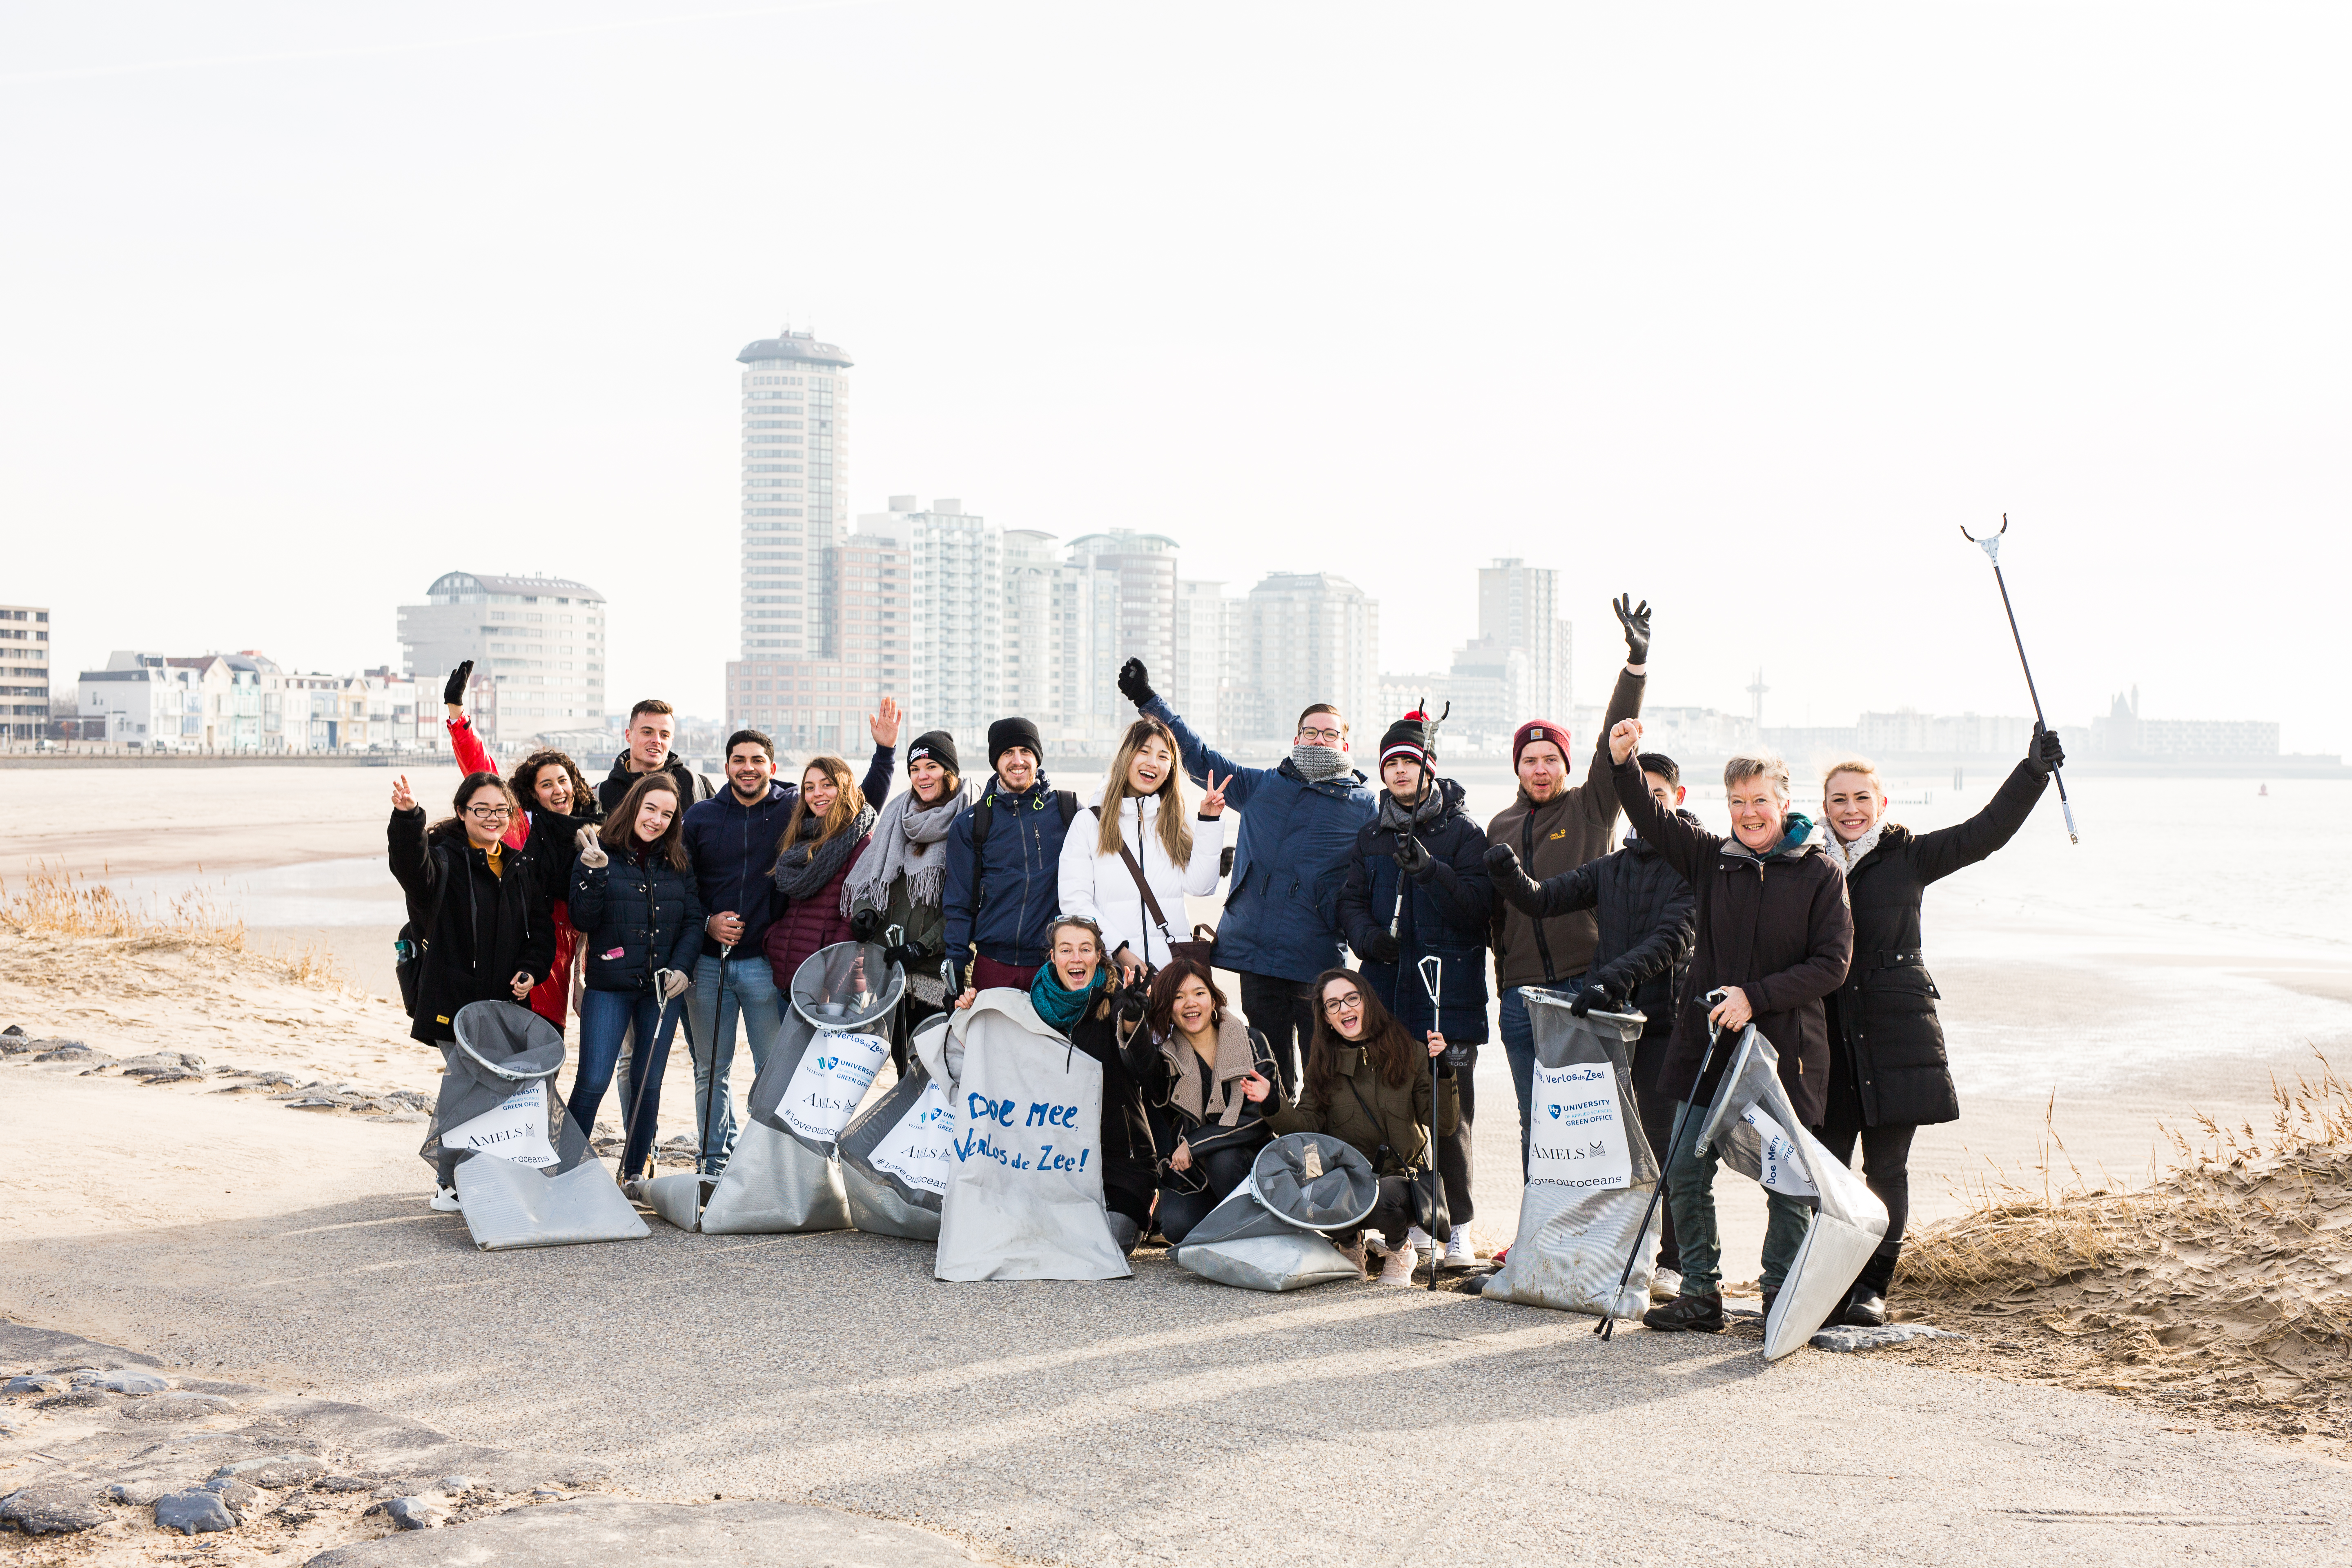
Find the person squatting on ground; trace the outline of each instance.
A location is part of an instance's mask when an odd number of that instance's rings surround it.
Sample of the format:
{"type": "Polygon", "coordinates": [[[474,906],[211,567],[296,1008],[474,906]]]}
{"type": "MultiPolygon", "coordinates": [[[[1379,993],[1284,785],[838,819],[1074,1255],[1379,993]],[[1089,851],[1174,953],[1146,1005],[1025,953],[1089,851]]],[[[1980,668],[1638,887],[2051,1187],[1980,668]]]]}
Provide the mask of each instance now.
{"type": "Polygon", "coordinates": [[[856,858],[843,887],[843,903],[854,941],[885,942],[889,961],[902,967],[908,981],[899,1027],[893,1031],[893,1059],[901,1074],[907,1070],[907,1044],[916,1026],[944,1010],[952,997],[940,973],[946,955],[944,901],[948,836],[956,818],[972,804],[974,791],[961,778],[954,738],[942,730],[919,735],[907,750],[908,790],[890,798],[880,813],[863,852],[856,858]]]}
{"type": "MultiPolygon", "coordinates": [[[[701,950],[688,994],[686,1022],[694,1065],[699,1167],[704,1174],[718,1174],[731,1152],[737,1128],[730,1097],[712,1094],[711,1075],[726,1085],[733,1061],[739,1016],[757,1070],[781,1026],[781,997],[761,943],[778,911],[773,871],[783,832],[800,795],[797,786],[776,782],[772,741],[761,731],[745,729],[730,735],[725,758],[728,789],[687,808],[685,836],[704,913],[701,950]],[[711,1106],[709,1125],[702,1124],[706,1102],[711,1106]]],[[[893,750],[883,743],[884,724],[896,736],[897,706],[886,698],[868,723],[877,744],[864,786],[869,794],[886,794],[893,768],[893,750]]]]}
{"type": "Polygon", "coordinates": [[[947,954],[963,974],[967,988],[1027,988],[1047,959],[1050,923],[1057,911],[1060,854],[1078,805],[1074,794],[1052,789],[1043,768],[1043,739],[1031,721],[1015,717],[997,720],[987,731],[992,776],[976,803],[955,820],[949,837],[945,935],[947,954]]]}
{"type": "Polygon", "coordinates": [[[602,815],[611,815],[637,777],[657,771],[667,771],[678,780],[681,799],[690,805],[713,795],[709,783],[671,749],[676,722],[670,703],[656,699],[638,700],[629,714],[625,750],[616,755],[611,773],[596,786],[602,815]]]}
{"type": "MultiPolygon", "coordinates": [[[[1649,1327],[1665,1330],[1721,1330],[1720,1243],[1712,1193],[1720,1150],[1696,1152],[1705,1111],[1733,1052],[1723,1049],[1702,1078],[1712,1025],[1725,1030],[1727,1047],[1750,1021],[1777,1050],[1779,1077],[1799,1117],[1810,1127],[1822,1118],[1830,1057],[1822,999],[1845,979],[1853,940],[1843,874],[1816,843],[1811,820],[1790,808],[1788,766],[1777,757],[1735,756],[1726,765],[1725,781],[1732,836],[1720,838],[1669,810],[1652,795],[1637,757],[1642,722],[1629,719],[1610,732],[1614,785],[1633,829],[1691,885],[1695,897],[1695,944],[1660,1081],[1664,1090],[1692,1106],[1665,1165],[1681,1262],[1682,1294],[1643,1314],[1649,1327]],[[1717,990],[1724,997],[1710,1009],[1705,998],[1717,990]]],[[[1767,1190],[1768,1220],[1760,1277],[1768,1310],[1811,1222],[1805,1201],[1767,1190]]]]}
{"type": "MultiPolygon", "coordinates": [[[[497,773],[469,773],[456,791],[452,816],[428,828],[404,774],[392,789],[388,839],[389,868],[404,891],[407,918],[423,944],[411,1033],[415,1039],[441,1046],[446,1059],[455,1042],[453,1020],[462,1006],[482,1000],[523,1001],[552,965],[554,938],[546,889],[525,848],[509,847],[502,837],[516,811],[513,796],[497,773]]],[[[454,1179],[457,1151],[441,1152],[435,1207],[447,1212],[457,1207],[454,1179]]]]}
{"type": "Polygon", "coordinates": [[[847,884],[852,868],[866,847],[878,814],[872,802],[887,796],[898,724],[896,704],[886,699],[874,732],[879,768],[869,768],[867,783],[878,785],[878,793],[859,790],[845,761],[830,755],[814,758],[804,770],[798,797],[788,816],[772,875],[780,909],[762,942],[778,992],[787,994],[800,964],[824,947],[853,940],[847,884]]]}
{"type": "MultiPolygon", "coordinates": [[[[1102,1067],[1100,1144],[1105,1203],[1111,1233],[1123,1253],[1131,1253],[1150,1225],[1157,1161],[1141,1091],[1129,1069],[1125,1044],[1142,1032],[1148,1002],[1141,985],[1121,989],[1105,953],[1103,932],[1087,918],[1066,915],[1050,921],[1045,934],[1049,961],[1039,968],[1026,991],[1039,1018],[1102,1067]]],[[[966,987],[956,1005],[970,1008],[984,987],[966,987]]]]}
{"type": "Polygon", "coordinates": [[[1317,1026],[1314,979],[1342,963],[1342,932],[1331,910],[1360,829],[1371,821],[1376,807],[1365,776],[1349,764],[1349,726],[1339,710],[1327,702],[1313,703],[1300,714],[1287,760],[1270,769],[1243,767],[1209,747],[1152,689],[1143,662],[1130,658],[1118,672],[1118,689],[1140,711],[1165,723],[1177,740],[1185,773],[1196,785],[1220,777],[1222,795],[1244,815],[1214,947],[1215,964],[1237,975],[1242,1010],[1265,1035],[1276,1055],[1285,1093],[1296,1094],[1299,1080],[1297,1060],[1317,1026]]]}
{"type": "MultiPolygon", "coordinates": [[[[1486,950],[1494,898],[1485,861],[1486,837],[1464,810],[1465,790],[1456,781],[1434,775],[1435,758],[1424,716],[1415,712],[1391,725],[1382,741],[1379,765],[1383,784],[1374,821],[1360,829],[1336,908],[1364,981],[1411,1037],[1433,1036],[1445,1025],[1458,1100],[1457,1130],[1441,1135],[1438,1156],[1452,1229],[1444,1266],[1462,1268],[1476,1262],[1466,1226],[1474,1216],[1471,1128],[1474,1119],[1476,1047],[1487,1038],[1486,950]],[[1437,1010],[1433,1010],[1418,965],[1432,955],[1443,961],[1437,1010]]],[[[1412,1244],[1431,1245],[1417,1226],[1412,1244]]]]}
{"type": "MultiPolygon", "coordinates": [[[[555,945],[551,971],[531,992],[527,1005],[562,1030],[575,971],[576,934],[568,911],[572,847],[581,828],[601,821],[605,813],[572,760],[560,750],[543,749],[530,752],[506,775],[522,811],[509,821],[502,839],[510,848],[530,849],[532,861],[549,889],[555,945]]],[[[467,659],[451,670],[445,683],[446,726],[460,773],[501,773],[470,725],[463,705],[474,662],[467,659]]]]}
{"type": "MultiPolygon", "coordinates": [[[[1695,895],[1685,879],[1637,834],[1628,833],[1621,848],[1538,883],[1526,875],[1510,843],[1494,843],[1485,856],[1498,895],[1536,925],[1574,911],[1591,911],[1595,932],[1588,972],[1569,1009],[1573,1014],[1641,1012],[1647,1019],[1633,1056],[1633,1075],[1641,1125],[1663,1172],[1667,1157],[1677,1099],[1656,1087],[1674,1025],[1675,1006],[1692,949],[1695,895]]],[[[1661,806],[1697,827],[1697,817],[1679,808],[1684,796],[1678,768],[1670,758],[1651,752],[1638,757],[1649,795],[1661,806]]],[[[1652,1296],[1662,1302],[1679,1294],[1681,1266],[1670,1203],[1665,1204],[1652,1296]]],[[[1608,757],[1604,746],[1596,748],[1597,760],[1608,757]]]]}
{"type": "Polygon", "coordinates": [[[1190,958],[1176,958],[1152,977],[1146,1026],[1126,1046],[1129,1070],[1143,1095],[1154,1148],[1170,1151],[1160,1162],[1154,1224],[1169,1245],[1176,1245],[1249,1175],[1255,1157],[1271,1136],[1263,1116],[1276,1077],[1273,1053],[1263,1034],[1230,1010],[1207,965],[1190,958]]]}
{"type": "MultiPolygon", "coordinates": [[[[1513,848],[1527,875],[1541,882],[1608,854],[1618,811],[1605,744],[1594,744],[1584,782],[1569,785],[1570,733],[1565,728],[1540,719],[1521,725],[1513,737],[1513,765],[1519,784],[1515,800],[1489,822],[1488,843],[1513,848]]],[[[1490,933],[1500,999],[1499,1029],[1517,1101],[1524,1176],[1527,1162],[1535,1056],[1531,1025],[1521,992],[1530,984],[1571,994],[1580,989],[1591,963],[1598,931],[1593,914],[1584,906],[1540,919],[1498,900],[1490,933]]],[[[1636,608],[1628,594],[1612,604],[1623,630],[1628,653],[1609,700],[1601,736],[1621,721],[1639,715],[1645,688],[1652,619],[1646,600],[1636,608]]]]}
{"type": "Polygon", "coordinates": [[[1185,896],[1213,896],[1219,881],[1225,798],[1212,773],[1196,820],[1188,820],[1174,736],[1161,721],[1145,716],[1130,724],[1106,777],[1063,842],[1058,867],[1059,912],[1087,917],[1099,923],[1122,979],[1169,963],[1173,943],[1190,939],[1185,896]]]}
{"type": "Polygon", "coordinates": [[[583,1132],[591,1137],[625,1037],[637,1040],[621,1092],[625,1143],[619,1171],[625,1185],[642,1176],[652,1147],[667,1058],[700,946],[702,911],[683,837],[683,809],[674,774],[660,772],[640,775],[602,828],[581,827],[570,900],[586,955],[579,1052],[568,1110],[583,1132]]]}
{"type": "Polygon", "coordinates": [[[1433,1086],[1428,1063],[1436,1059],[1435,1131],[1441,1141],[1457,1130],[1459,1076],[1448,1062],[1446,1038],[1433,1031],[1421,1049],[1357,972],[1334,968],[1315,983],[1318,1011],[1297,1101],[1285,1097],[1265,1121],[1271,1135],[1317,1131],[1341,1139],[1367,1157],[1379,1179],[1377,1199],[1365,1230],[1341,1248],[1360,1269],[1370,1253],[1386,1258],[1378,1283],[1410,1286],[1417,1253],[1407,1238],[1416,1221],[1415,1173],[1428,1169],[1433,1086]]]}
{"type": "Polygon", "coordinates": [[[1908,1210],[1907,1155],[1917,1126],[1957,1121],[1959,1111],[1936,1005],[1939,994],[1923,963],[1921,910],[1927,885],[1985,858],[2007,844],[2027,820],[2064,755],[2056,731],[2037,729],[2027,752],[1984,808],[1963,823],[1919,835],[1886,818],[1887,797],[1873,763],[1860,760],[1842,761],[1825,774],[1823,808],[1831,836],[1825,852],[1845,873],[1853,927],[1853,959],[1843,984],[1826,998],[1831,1048],[1825,1110],[1814,1133],[1832,1155],[1850,1165],[1859,1139],[1865,1182],[1888,1209],[1888,1230],[1851,1291],[1841,1321],[1862,1327],[1885,1321],[1885,1300],[1899,1257],[1908,1210]]]}

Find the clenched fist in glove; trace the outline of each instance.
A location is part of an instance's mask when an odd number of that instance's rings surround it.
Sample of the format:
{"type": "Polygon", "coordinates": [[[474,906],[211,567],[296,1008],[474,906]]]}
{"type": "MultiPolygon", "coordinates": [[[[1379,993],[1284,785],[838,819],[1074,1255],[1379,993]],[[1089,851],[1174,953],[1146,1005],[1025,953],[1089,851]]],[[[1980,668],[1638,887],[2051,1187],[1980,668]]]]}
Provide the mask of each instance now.
{"type": "Polygon", "coordinates": [[[1150,683],[1147,668],[1139,659],[1130,658],[1122,665],[1116,678],[1118,688],[1126,699],[1139,708],[1151,701],[1156,695],[1150,683]]]}
{"type": "Polygon", "coordinates": [[[2038,777],[2047,778],[2053,772],[2063,765],[2064,756],[2057,731],[2044,729],[2037,721],[2034,736],[2029,749],[2027,759],[2028,764],[2038,777]]]}
{"type": "Polygon", "coordinates": [[[1374,962],[1391,963],[1397,962],[1401,954],[1401,944],[1395,936],[1384,931],[1378,932],[1370,939],[1369,948],[1360,955],[1374,962]]]}
{"type": "Polygon", "coordinates": [[[1525,913],[1539,913],[1540,886],[1525,872],[1513,848],[1507,843],[1489,846],[1485,853],[1484,860],[1496,891],[1514,908],[1525,913]]]}
{"type": "Polygon", "coordinates": [[[1596,981],[1587,985],[1578,993],[1570,1008],[1571,1016],[1581,1017],[1595,1010],[1608,1014],[1623,1012],[1622,1000],[1612,984],[1605,981],[1596,981]]]}

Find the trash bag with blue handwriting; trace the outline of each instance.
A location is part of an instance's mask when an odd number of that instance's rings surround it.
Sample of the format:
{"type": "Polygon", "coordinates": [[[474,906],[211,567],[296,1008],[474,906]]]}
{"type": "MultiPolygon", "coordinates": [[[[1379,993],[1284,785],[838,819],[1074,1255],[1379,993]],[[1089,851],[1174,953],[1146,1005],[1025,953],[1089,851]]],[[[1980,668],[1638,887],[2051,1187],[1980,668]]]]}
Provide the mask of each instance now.
{"type": "Polygon", "coordinates": [[[723,1173],[714,1180],[685,1172],[648,1183],[648,1201],[671,1224],[709,1234],[810,1232],[851,1228],[852,1217],[836,1156],[836,1143],[888,1055],[893,1017],[905,984],[904,973],[874,943],[844,942],[824,948],[803,962],[793,979],[789,1007],[748,1097],[748,1116],[723,1173]]]}
{"type": "Polygon", "coordinates": [[[1648,1212],[1661,1173],[1636,1115],[1628,1053],[1647,1022],[1640,1013],[1571,1015],[1568,994],[1531,987],[1524,991],[1535,1042],[1528,1171],[1517,1234],[1504,1266],[1483,1287],[1486,1298],[1590,1314],[1637,1315],[1645,1309],[1654,1264],[1648,1212]],[[1629,1254],[1636,1256],[1633,1270],[1619,1290],[1629,1254]]]}
{"type": "Polygon", "coordinates": [[[997,987],[981,992],[972,1007],[953,1013],[946,1028],[918,1037],[919,1053],[947,1102],[950,1156],[941,1208],[935,1276],[944,1281],[1124,1279],[1132,1273],[1106,1217],[1101,1166],[1102,1068],[1038,1017],[1025,992],[997,987]]]}
{"type": "Polygon", "coordinates": [[[929,1036],[945,1034],[950,1018],[940,1014],[917,1027],[908,1069],[889,1089],[861,1110],[842,1133],[838,1144],[840,1169],[853,1223],[860,1232],[936,1241],[955,1142],[950,1134],[948,1095],[920,1058],[929,1036]]]}
{"type": "Polygon", "coordinates": [[[553,1084],[566,1055],[562,1032],[529,1009],[504,1001],[482,1001],[463,1007],[453,1016],[454,1043],[446,1048],[447,1066],[423,1155],[436,1163],[442,1184],[455,1185],[465,1221],[478,1249],[488,1250],[644,1237],[649,1232],[601,1162],[589,1157],[587,1142],[553,1084]]]}

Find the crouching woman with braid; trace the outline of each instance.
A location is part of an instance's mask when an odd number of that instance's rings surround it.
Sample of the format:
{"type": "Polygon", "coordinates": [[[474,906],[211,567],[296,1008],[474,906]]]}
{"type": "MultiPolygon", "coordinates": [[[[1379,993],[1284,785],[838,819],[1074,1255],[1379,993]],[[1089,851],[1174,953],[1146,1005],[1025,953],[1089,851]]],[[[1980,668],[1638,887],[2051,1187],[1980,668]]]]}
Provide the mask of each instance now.
{"type": "Polygon", "coordinates": [[[1446,1041],[1433,1030],[1421,1048],[1356,971],[1334,968],[1318,977],[1315,989],[1318,1008],[1297,1104],[1284,1102],[1265,1121],[1274,1136],[1306,1131],[1335,1136],[1363,1153],[1379,1177],[1378,1199],[1360,1237],[1342,1248],[1360,1268],[1369,1252],[1386,1258],[1379,1284],[1411,1286],[1417,1253],[1405,1238],[1414,1218],[1412,1181],[1430,1164],[1427,1129],[1432,1114],[1431,1058],[1436,1058],[1436,1134],[1441,1141],[1459,1129],[1456,1079],[1444,1057],[1446,1041]]]}
{"type": "Polygon", "coordinates": [[[1919,835],[1885,818],[1888,799],[1874,764],[1859,759],[1838,763],[1825,775],[1823,810],[1830,831],[1826,854],[1845,874],[1854,931],[1853,963],[1842,985],[1826,997],[1830,1055],[1826,1104],[1816,1135],[1832,1154],[1850,1165],[1859,1139],[1865,1182],[1888,1209],[1886,1235],[1853,1287],[1840,1321],[1860,1327],[1885,1322],[1885,1297],[1898,1259],[1908,1211],[1907,1155],[1917,1127],[1957,1121],[1959,1111],[1936,1005],[1939,994],[1923,963],[1921,910],[1927,885],[1989,857],[2008,843],[2031,815],[2063,755],[2057,733],[2038,728],[2028,752],[1982,811],[1951,826],[1919,835]]]}

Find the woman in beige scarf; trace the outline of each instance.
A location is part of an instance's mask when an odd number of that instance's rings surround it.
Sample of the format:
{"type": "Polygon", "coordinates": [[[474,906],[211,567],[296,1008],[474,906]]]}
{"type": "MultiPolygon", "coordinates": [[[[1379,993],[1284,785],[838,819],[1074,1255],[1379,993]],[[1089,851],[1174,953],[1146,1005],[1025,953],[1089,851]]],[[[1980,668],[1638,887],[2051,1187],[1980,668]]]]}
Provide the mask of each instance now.
{"type": "Polygon", "coordinates": [[[1171,1245],[1176,1244],[1248,1175],[1255,1155],[1271,1136],[1263,1121],[1276,1068],[1265,1036],[1230,1010],[1207,965],[1180,957],[1159,971],[1152,982],[1147,1023],[1127,1047],[1129,1069],[1143,1095],[1160,1161],[1154,1224],[1171,1245]]]}

